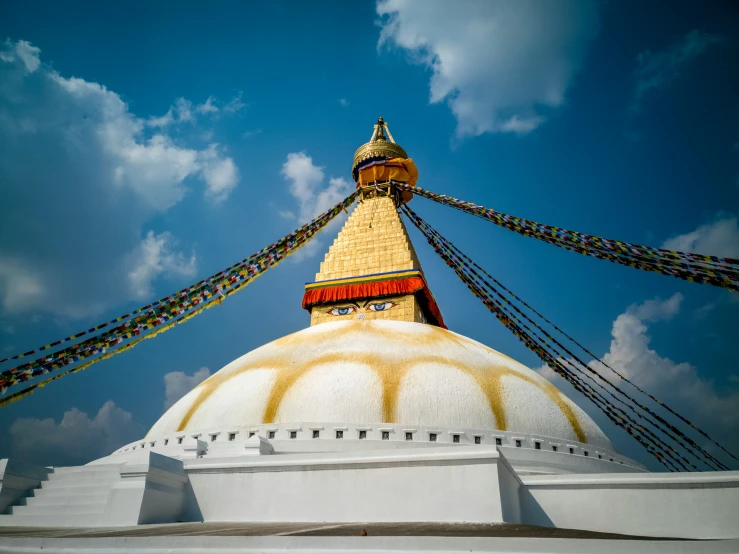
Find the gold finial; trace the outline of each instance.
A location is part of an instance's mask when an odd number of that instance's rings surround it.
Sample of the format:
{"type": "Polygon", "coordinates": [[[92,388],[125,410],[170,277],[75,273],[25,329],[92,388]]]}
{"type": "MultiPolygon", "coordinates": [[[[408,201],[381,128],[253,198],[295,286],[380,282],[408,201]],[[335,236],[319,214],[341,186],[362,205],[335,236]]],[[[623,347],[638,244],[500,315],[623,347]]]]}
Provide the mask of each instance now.
{"type": "Polygon", "coordinates": [[[355,181],[358,179],[357,166],[362,162],[369,159],[380,158],[386,159],[395,158],[407,158],[408,156],[405,150],[395,142],[393,137],[386,122],[381,115],[374,126],[373,133],[369,142],[359,147],[355,153],[352,169],[352,175],[355,181]]]}

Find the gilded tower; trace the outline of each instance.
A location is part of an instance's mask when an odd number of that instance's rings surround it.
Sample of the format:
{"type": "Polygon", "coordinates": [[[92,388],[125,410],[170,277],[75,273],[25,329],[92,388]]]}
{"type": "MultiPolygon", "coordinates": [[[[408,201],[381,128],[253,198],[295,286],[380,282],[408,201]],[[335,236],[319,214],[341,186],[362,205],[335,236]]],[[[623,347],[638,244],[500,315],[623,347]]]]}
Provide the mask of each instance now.
{"type": "Polygon", "coordinates": [[[359,205],[355,208],[326,254],[314,283],[307,284],[303,304],[311,313],[311,325],[340,320],[384,319],[434,324],[444,327],[443,319],[427,284],[420,264],[406,229],[397,210],[399,205],[412,199],[410,194],[400,195],[392,183],[399,182],[415,185],[418,175],[415,165],[402,147],[395,142],[386,123],[379,118],[369,142],[359,147],[354,156],[352,175],[361,193],[359,205]]]}

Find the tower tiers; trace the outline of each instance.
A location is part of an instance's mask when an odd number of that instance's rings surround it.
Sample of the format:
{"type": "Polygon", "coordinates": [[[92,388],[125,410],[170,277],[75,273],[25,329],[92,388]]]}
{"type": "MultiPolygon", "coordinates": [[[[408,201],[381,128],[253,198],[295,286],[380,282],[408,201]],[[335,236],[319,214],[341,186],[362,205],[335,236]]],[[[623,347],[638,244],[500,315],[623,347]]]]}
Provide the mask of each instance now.
{"type": "Polygon", "coordinates": [[[379,118],[370,141],[358,149],[352,170],[362,192],[359,204],[348,219],[324,258],[314,283],[307,283],[302,306],[311,312],[311,325],[340,320],[378,319],[424,323],[445,327],[440,311],[425,279],[422,268],[405,227],[397,210],[398,204],[409,200],[411,195],[400,196],[390,180],[415,184],[417,172],[412,160],[408,159],[404,149],[395,143],[384,120],[379,118]]]}
{"type": "Polygon", "coordinates": [[[405,227],[397,211],[394,199],[379,188],[372,196],[366,195],[352,213],[327,253],[316,276],[316,282],[307,284],[302,306],[311,311],[311,325],[340,320],[377,319],[429,323],[445,327],[442,316],[428,287],[419,261],[405,227]]]}

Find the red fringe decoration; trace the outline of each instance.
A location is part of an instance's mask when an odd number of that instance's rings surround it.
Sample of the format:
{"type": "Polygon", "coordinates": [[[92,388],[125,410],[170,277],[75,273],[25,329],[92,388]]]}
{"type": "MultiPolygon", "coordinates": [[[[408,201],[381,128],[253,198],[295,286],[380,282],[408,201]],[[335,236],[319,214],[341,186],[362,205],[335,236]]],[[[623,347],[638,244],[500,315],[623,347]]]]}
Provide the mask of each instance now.
{"type": "Polygon", "coordinates": [[[425,311],[430,317],[431,323],[447,329],[435,300],[421,277],[407,277],[409,278],[332,286],[307,290],[304,295],[302,307],[309,311],[312,305],[338,302],[345,300],[420,293],[417,297],[425,311]]]}

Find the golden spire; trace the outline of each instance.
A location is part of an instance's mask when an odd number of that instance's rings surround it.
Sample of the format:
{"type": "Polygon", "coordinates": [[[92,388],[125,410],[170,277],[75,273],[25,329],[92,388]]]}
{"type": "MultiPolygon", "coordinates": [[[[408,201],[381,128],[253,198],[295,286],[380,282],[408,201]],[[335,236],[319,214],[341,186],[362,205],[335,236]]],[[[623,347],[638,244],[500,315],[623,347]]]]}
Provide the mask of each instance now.
{"type": "Polygon", "coordinates": [[[355,152],[352,169],[352,176],[356,182],[358,178],[357,167],[361,162],[371,159],[409,158],[406,151],[399,145],[394,140],[387,124],[381,116],[374,126],[373,133],[369,142],[359,147],[355,152]]]}
{"type": "Polygon", "coordinates": [[[361,199],[328,250],[313,283],[307,283],[302,306],[311,312],[311,325],[340,320],[380,319],[428,323],[444,327],[442,316],[425,280],[424,274],[398,210],[399,203],[409,200],[412,194],[406,190],[400,196],[390,181],[414,183],[418,173],[403,148],[395,142],[386,122],[380,117],[374,127],[370,141],[359,148],[354,156],[353,173],[362,191],[361,199]],[[374,176],[375,180],[371,185],[362,185],[363,181],[374,176]],[[358,170],[363,178],[357,179],[358,170]]]}

